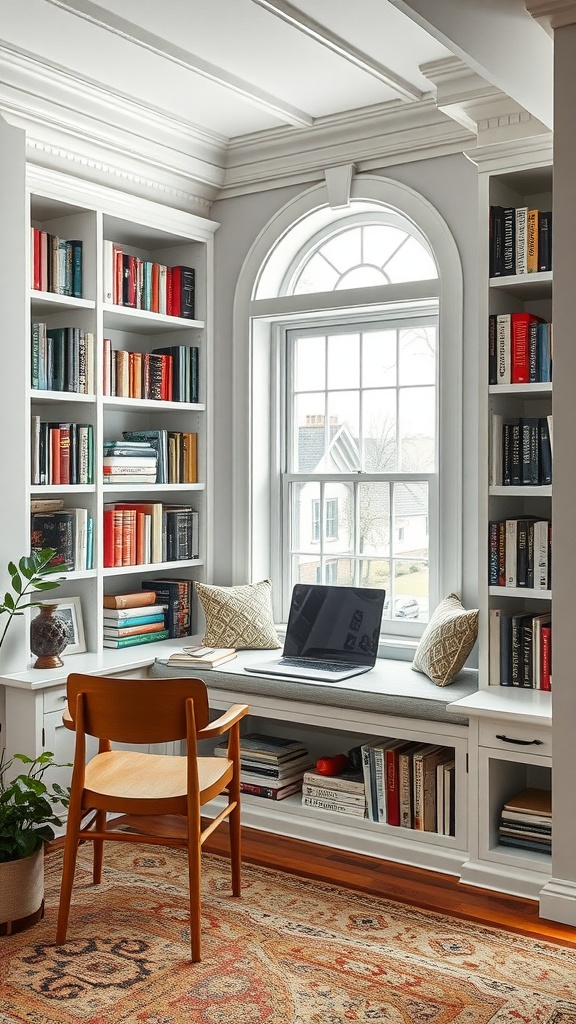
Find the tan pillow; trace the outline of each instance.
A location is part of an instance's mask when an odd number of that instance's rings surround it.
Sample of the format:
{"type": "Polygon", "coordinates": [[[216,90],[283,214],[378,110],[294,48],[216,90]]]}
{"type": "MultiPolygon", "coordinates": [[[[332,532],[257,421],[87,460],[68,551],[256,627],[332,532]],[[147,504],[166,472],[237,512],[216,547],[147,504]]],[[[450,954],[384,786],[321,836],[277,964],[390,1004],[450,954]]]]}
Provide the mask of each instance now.
{"type": "Polygon", "coordinates": [[[202,642],[214,647],[242,649],[274,649],[282,646],[275,629],[272,612],[271,595],[271,581],[267,579],[255,584],[226,587],[208,585],[195,582],[195,588],[203,608],[206,620],[206,631],[202,642]]]}
{"type": "Polygon", "coordinates": [[[425,674],[437,685],[442,686],[450,684],[464,665],[476,641],[478,629],[478,610],[465,610],[456,594],[450,594],[435,610],[422,636],[413,659],[412,668],[425,674]]]}

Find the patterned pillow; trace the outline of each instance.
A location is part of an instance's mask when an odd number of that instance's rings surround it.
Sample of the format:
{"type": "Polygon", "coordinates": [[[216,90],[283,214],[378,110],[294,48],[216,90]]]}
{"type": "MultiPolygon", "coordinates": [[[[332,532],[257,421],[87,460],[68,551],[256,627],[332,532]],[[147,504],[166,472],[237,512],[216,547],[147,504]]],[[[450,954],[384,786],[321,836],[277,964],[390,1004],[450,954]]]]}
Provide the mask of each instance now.
{"type": "Polygon", "coordinates": [[[443,686],[450,684],[464,665],[476,641],[478,629],[478,610],[465,610],[456,594],[450,594],[435,610],[422,636],[413,659],[412,668],[427,675],[436,685],[443,686]]]}
{"type": "Polygon", "coordinates": [[[271,595],[271,581],[267,579],[255,584],[226,587],[208,585],[195,582],[195,588],[203,608],[206,620],[206,631],[202,642],[208,646],[241,649],[274,649],[282,646],[275,629],[272,612],[271,595]]]}

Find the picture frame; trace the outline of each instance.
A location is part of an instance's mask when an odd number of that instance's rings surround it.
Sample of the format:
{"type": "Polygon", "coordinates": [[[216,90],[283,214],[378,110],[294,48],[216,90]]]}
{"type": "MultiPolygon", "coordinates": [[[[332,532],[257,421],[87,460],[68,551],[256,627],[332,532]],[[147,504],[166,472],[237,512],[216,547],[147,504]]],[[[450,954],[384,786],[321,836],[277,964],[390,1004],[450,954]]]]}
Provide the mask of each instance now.
{"type": "MultiPolygon", "coordinates": [[[[40,603],[53,605],[57,608],[55,615],[65,620],[68,626],[71,639],[61,654],[65,656],[72,654],[81,653],[87,651],[81,604],[81,600],[79,596],[72,597],[57,599],[53,598],[44,600],[40,603]]],[[[31,620],[38,612],[38,606],[31,606],[31,620]]]]}

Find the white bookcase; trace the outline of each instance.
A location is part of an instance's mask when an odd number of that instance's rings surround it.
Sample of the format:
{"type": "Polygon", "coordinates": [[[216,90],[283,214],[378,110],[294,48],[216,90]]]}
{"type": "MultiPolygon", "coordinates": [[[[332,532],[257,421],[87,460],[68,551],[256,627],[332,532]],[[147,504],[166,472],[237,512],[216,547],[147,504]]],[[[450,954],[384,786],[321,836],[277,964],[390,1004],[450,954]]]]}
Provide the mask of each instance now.
{"type": "Polygon", "coordinates": [[[142,578],[172,576],[204,580],[211,572],[211,431],[213,279],[213,239],[217,223],[169,207],[58,174],[26,167],[24,131],[0,124],[3,185],[0,201],[3,229],[0,279],[5,369],[0,378],[0,416],[2,440],[3,520],[0,535],[0,586],[8,590],[7,564],[30,550],[30,501],[40,497],[63,497],[65,507],[85,506],[94,524],[93,567],[66,573],[60,587],[49,597],[80,597],[87,651],[66,657],[63,670],[33,670],[27,614],[12,622],[0,654],[0,721],[9,751],[37,752],[62,730],[54,730],[55,701],[61,698],[63,681],[70,670],[107,674],[137,671],[153,659],[158,643],[118,651],[103,649],[103,595],[139,589],[142,578]],[[198,559],[105,569],[103,554],[103,510],[106,502],[136,499],[192,505],[199,513],[200,543],[198,559]],[[114,347],[143,352],[173,344],[199,347],[199,400],[196,404],[105,396],[103,385],[103,338],[111,338],[114,347]],[[163,429],[198,433],[198,484],[105,485],[102,464],[102,441],[122,436],[123,429],[163,429]],[[104,301],[104,239],[110,239],[128,252],[160,264],[192,266],[195,271],[195,320],[116,305],[104,301]],[[31,383],[31,324],[39,320],[51,327],[79,327],[94,334],[94,394],[33,390],[31,383]],[[81,485],[38,485],[31,482],[31,424],[33,415],[51,422],[91,423],[94,437],[94,483],[81,485]],[[82,239],[82,298],[75,298],[32,289],[32,226],[66,239],[82,239]]]}
{"type": "Polygon", "coordinates": [[[454,708],[470,715],[471,788],[470,799],[470,858],[463,868],[461,881],[536,898],[551,875],[551,855],[502,846],[499,841],[498,825],[503,803],[526,788],[552,789],[551,692],[502,684],[490,661],[490,611],[497,608],[508,614],[535,614],[551,611],[551,591],[516,586],[489,585],[489,522],[530,516],[551,520],[552,486],[493,484],[491,475],[492,447],[491,431],[493,413],[509,418],[546,417],[552,413],[552,383],[489,384],[489,314],[526,312],[552,322],[552,271],[489,278],[489,206],[552,210],[552,160],[549,148],[537,143],[533,149],[506,155],[494,150],[474,155],[479,167],[480,279],[486,282],[479,299],[479,607],[479,692],[454,704],[454,708]]]}

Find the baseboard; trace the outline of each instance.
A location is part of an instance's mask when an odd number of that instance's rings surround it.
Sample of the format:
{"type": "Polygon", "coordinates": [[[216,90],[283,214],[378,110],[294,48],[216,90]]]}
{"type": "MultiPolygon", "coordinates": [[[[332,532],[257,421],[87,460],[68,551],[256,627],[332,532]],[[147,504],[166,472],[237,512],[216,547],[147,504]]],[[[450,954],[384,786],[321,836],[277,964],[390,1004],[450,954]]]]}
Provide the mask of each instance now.
{"type": "Polygon", "coordinates": [[[540,916],[545,919],[576,927],[576,882],[567,880],[552,878],[544,886],[540,894],[540,916]]]}

